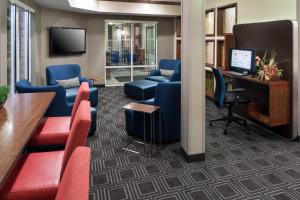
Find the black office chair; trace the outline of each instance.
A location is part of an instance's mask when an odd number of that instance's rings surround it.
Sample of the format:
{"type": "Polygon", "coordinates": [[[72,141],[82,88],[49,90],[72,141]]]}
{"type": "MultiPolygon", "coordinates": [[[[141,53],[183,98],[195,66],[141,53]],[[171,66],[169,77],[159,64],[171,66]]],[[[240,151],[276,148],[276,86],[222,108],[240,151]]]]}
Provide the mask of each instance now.
{"type": "Polygon", "coordinates": [[[216,81],[215,93],[214,94],[215,105],[219,108],[223,109],[225,107],[223,106],[228,106],[228,112],[227,116],[223,116],[223,117],[218,119],[212,120],[208,123],[212,126],[214,122],[223,121],[227,122],[223,133],[227,136],[227,130],[231,123],[235,122],[236,123],[246,128],[246,133],[250,133],[250,130],[247,123],[247,120],[244,119],[233,115],[233,111],[232,109],[233,105],[243,104],[247,104],[247,99],[244,98],[238,95],[246,90],[242,88],[240,88],[229,90],[227,89],[228,83],[226,83],[222,74],[221,70],[216,68],[212,68],[216,81]]]}

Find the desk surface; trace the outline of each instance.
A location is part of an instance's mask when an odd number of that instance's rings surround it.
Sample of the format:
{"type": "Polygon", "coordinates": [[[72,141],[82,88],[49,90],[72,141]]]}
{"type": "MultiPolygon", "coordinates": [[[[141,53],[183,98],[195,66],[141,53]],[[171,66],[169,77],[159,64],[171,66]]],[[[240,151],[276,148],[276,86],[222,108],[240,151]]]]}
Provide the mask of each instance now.
{"type": "Polygon", "coordinates": [[[55,93],[51,92],[45,93],[36,93],[16,94],[12,94],[8,97],[7,101],[4,106],[0,111],[0,153],[1,157],[0,168],[0,185],[1,185],[23,151],[26,145],[38,124],[43,117],[47,109],[55,95],[55,93]]]}
{"type": "Polygon", "coordinates": [[[134,103],[130,103],[122,107],[125,108],[123,109],[138,111],[136,112],[141,112],[150,114],[158,110],[159,108],[159,106],[148,105],[146,104],[134,103]]]}
{"type": "Polygon", "coordinates": [[[254,82],[258,84],[269,86],[271,84],[275,84],[281,82],[279,83],[285,82],[289,82],[287,81],[282,80],[274,81],[264,81],[259,79],[255,77],[250,76],[252,75],[245,76],[241,76],[237,75],[229,74],[228,71],[222,71],[222,74],[225,76],[230,77],[237,78],[249,81],[254,82]]]}

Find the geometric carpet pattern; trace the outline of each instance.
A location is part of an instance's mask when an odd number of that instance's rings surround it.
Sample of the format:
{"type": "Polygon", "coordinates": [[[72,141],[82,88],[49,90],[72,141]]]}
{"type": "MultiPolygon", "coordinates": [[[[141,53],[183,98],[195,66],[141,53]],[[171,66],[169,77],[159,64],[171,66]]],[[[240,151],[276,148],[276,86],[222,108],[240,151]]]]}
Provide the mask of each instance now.
{"type": "MultiPolygon", "coordinates": [[[[124,96],[122,87],[100,88],[98,111],[98,129],[93,137],[89,138],[89,145],[92,149],[90,188],[90,200],[133,200],[137,199],[146,200],[182,200],[186,199],[197,200],[211,200],[227,199],[234,200],[241,199],[254,200],[258,199],[277,200],[295,200],[300,199],[300,146],[298,142],[293,142],[269,132],[260,126],[250,123],[251,134],[247,135],[243,128],[233,124],[228,131],[228,135],[222,135],[223,122],[217,123],[211,128],[206,122],[206,158],[205,162],[187,163],[180,153],[180,144],[176,143],[164,146],[162,151],[154,158],[145,157],[128,152],[121,151],[120,147],[125,144],[128,139],[125,129],[125,118],[122,106],[133,101],[124,96]]],[[[224,113],[217,109],[211,101],[206,100],[206,121],[219,117],[224,113]]]]}

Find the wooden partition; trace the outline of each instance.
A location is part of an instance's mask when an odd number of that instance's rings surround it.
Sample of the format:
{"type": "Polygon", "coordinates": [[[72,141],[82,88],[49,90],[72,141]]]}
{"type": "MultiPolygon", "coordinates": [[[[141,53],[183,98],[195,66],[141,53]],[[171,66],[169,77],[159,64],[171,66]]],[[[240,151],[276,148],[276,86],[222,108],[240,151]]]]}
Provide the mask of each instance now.
{"type": "MultiPolygon", "coordinates": [[[[280,68],[284,70],[283,82],[272,82],[264,84],[260,80],[256,83],[252,81],[242,80],[239,78],[233,78],[233,87],[244,87],[247,91],[245,94],[250,101],[246,110],[240,107],[235,111],[243,116],[260,123],[269,129],[288,138],[292,138],[293,134],[293,117],[298,114],[296,110],[293,112],[293,41],[293,22],[286,20],[280,21],[258,23],[235,25],[233,31],[233,35],[234,43],[232,47],[244,49],[254,49],[258,56],[263,56],[266,50],[271,53],[272,48],[276,50],[280,68]]],[[[228,57],[228,48],[227,53],[226,57],[228,57]]]]}

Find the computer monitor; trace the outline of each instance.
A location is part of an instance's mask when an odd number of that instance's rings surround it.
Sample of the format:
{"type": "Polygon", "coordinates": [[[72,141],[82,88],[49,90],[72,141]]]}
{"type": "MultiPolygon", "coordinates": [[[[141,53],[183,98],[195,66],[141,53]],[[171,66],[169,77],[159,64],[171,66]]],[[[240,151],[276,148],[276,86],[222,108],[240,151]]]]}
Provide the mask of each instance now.
{"type": "Polygon", "coordinates": [[[229,61],[230,71],[234,71],[238,72],[251,74],[255,72],[255,51],[250,49],[230,49],[230,52],[229,57],[230,55],[229,61]]]}

